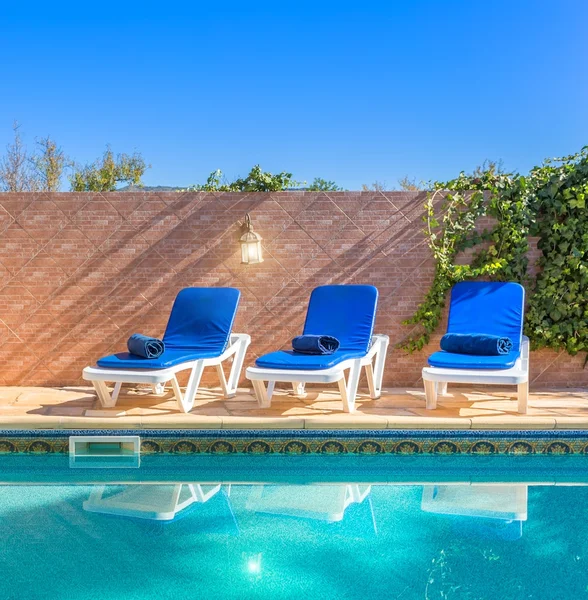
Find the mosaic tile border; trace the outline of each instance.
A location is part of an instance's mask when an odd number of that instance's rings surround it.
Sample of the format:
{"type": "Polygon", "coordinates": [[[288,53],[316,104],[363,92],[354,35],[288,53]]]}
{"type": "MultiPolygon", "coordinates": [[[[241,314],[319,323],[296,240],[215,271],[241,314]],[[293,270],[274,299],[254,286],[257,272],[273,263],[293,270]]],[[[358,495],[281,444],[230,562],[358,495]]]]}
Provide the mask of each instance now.
{"type": "MultiPolygon", "coordinates": [[[[418,454],[468,454],[485,455],[504,454],[519,455],[542,454],[563,455],[576,454],[588,456],[588,430],[550,431],[491,431],[453,430],[441,431],[373,430],[238,430],[226,431],[204,430],[145,430],[141,432],[142,454],[170,453],[175,454],[280,454],[297,455],[314,453],[319,454],[360,454],[364,455],[387,454],[413,455],[418,454]]],[[[68,453],[68,439],[70,435],[137,435],[136,430],[18,430],[0,430],[0,453],[63,454],[68,453]]]]}

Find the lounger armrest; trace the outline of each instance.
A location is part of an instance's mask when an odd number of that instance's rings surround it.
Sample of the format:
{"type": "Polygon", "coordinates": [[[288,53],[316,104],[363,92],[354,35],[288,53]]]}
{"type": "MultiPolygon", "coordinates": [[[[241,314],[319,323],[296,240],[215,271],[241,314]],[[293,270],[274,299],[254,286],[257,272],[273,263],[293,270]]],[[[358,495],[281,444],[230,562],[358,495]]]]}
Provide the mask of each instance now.
{"type": "Polygon", "coordinates": [[[224,360],[237,352],[243,343],[247,348],[251,341],[251,337],[247,334],[241,334],[235,333],[230,335],[230,341],[228,346],[219,359],[224,360]]]}
{"type": "Polygon", "coordinates": [[[530,348],[530,342],[528,336],[522,336],[521,351],[521,356],[520,354],[521,362],[521,369],[528,372],[529,368],[530,348]]]}
{"type": "Polygon", "coordinates": [[[386,351],[387,347],[389,343],[389,336],[382,334],[374,334],[372,337],[371,344],[370,348],[364,360],[367,359],[371,360],[379,351],[386,351]]]}

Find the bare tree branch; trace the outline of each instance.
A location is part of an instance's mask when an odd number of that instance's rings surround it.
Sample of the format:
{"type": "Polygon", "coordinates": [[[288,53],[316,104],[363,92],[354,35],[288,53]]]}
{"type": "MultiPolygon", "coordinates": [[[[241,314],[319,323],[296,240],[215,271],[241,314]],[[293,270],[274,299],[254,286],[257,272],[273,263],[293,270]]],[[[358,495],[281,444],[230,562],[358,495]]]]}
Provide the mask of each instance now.
{"type": "Polygon", "coordinates": [[[13,192],[18,192],[37,191],[39,187],[39,183],[35,172],[30,169],[30,160],[26,148],[23,143],[20,133],[20,126],[16,120],[13,124],[14,137],[14,141],[6,146],[6,154],[0,158],[0,187],[2,191],[13,192]]]}

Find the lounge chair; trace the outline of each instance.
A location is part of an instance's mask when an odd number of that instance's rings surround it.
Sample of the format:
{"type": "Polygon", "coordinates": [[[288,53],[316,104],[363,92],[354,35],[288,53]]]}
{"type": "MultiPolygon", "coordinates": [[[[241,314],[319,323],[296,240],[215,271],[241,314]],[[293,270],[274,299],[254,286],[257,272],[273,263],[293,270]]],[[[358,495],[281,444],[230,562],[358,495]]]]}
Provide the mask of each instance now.
{"type": "Polygon", "coordinates": [[[325,355],[311,355],[296,353],[290,350],[281,350],[264,355],[256,360],[256,366],[247,368],[246,377],[252,381],[258,402],[261,407],[269,407],[276,381],[291,383],[296,394],[303,395],[305,383],[327,384],[338,382],[345,412],[354,412],[361,367],[365,368],[371,399],[380,397],[384,366],[389,337],[381,334],[373,335],[378,293],[375,287],[368,285],[327,285],[316,288],[311,294],[303,334],[328,335],[338,339],[341,347],[333,353],[325,355]],[[350,370],[346,384],[345,379],[345,370],[350,370]],[[266,390],[265,381],[269,384],[266,390]]]}
{"type": "Polygon", "coordinates": [[[478,333],[509,337],[513,344],[512,350],[507,354],[495,356],[477,356],[437,351],[428,358],[429,366],[422,369],[422,375],[424,382],[427,409],[436,409],[438,394],[446,395],[448,382],[455,383],[517,385],[518,397],[518,413],[527,413],[529,369],[529,339],[522,335],[524,311],[524,289],[519,283],[479,282],[463,282],[455,285],[451,293],[447,333],[470,334],[478,333]]]}
{"type": "Polygon", "coordinates": [[[153,386],[156,393],[162,393],[166,382],[170,382],[179,408],[183,412],[189,412],[193,406],[204,368],[215,365],[225,397],[229,398],[235,395],[246,351],[251,337],[246,334],[232,334],[231,330],[240,298],[239,290],[232,288],[187,288],[180,291],[175,300],[163,339],[166,348],[158,359],[147,359],[135,356],[126,352],[107,356],[98,360],[96,367],[85,367],[82,378],[92,382],[103,407],[115,407],[122,383],[149,384],[153,386]],[[191,370],[186,390],[183,396],[176,377],[177,372],[191,370]],[[228,382],[225,376],[222,365],[227,358],[233,360],[228,382]],[[105,382],[116,382],[111,396],[105,382]]]}

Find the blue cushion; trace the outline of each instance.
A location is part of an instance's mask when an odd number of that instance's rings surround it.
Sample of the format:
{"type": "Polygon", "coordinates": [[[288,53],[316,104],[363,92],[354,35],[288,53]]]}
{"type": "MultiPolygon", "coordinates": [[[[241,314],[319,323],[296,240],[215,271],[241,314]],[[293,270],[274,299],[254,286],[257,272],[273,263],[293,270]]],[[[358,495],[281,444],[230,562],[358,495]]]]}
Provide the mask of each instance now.
{"type": "Polygon", "coordinates": [[[360,352],[366,354],[370,347],[377,307],[378,291],[373,285],[327,285],[315,288],[311,294],[305,323],[303,331],[303,335],[326,335],[334,337],[340,342],[339,350],[348,350],[360,352]]]}
{"type": "Polygon", "coordinates": [[[429,357],[429,365],[448,368],[481,369],[510,369],[519,355],[522,340],[525,291],[520,284],[512,282],[461,282],[454,286],[451,293],[447,333],[469,334],[473,333],[493,335],[510,338],[513,344],[511,353],[499,356],[477,356],[438,352],[429,357]]]}
{"type": "Polygon", "coordinates": [[[109,368],[134,369],[140,368],[149,369],[166,368],[194,360],[206,358],[213,358],[220,355],[217,351],[193,351],[186,349],[173,349],[167,348],[160,357],[151,359],[145,358],[126,352],[119,353],[100,358],[97,362],[97,366],[109,368]]]}
{"type": "Polygon", "coordinates": [[[331,355],[319,356],[304,355],[285,350],[270,353],[257,359],[255,364],[260,367],[281,369],[318,370],[330,367],[350,358],[359,358],[366,355],[370,347],[377,307],[378,291],[373,285],[326,285],[314,289],[310,298],[303,335],[326,335],[334,337],[341,343],[339,349],[331,355]]]}
{"type": "Polygon", "coordinates": [[[328,368],[336,365],[348,359],[364,357],[365,353],[361,352],[345,351],[339,350],[331,354],[323,355],[310,355],[297,353],[291,350],[280,350],[264,355],[256,360],[256,365],[259,367],[280,369],[307,370],[319,370],[328,368]]]}
{"type": "Polygon", "coordinates": [[[185,288],[178,293],[173,306],[163,339],[165,351],[158,359],[145,359],[130,355],[126,352],[103,357],[97,361],[97,366],[111,368],[164,368],[200,358],[212,358],[220,355],[227,348],[240,297],[240,290],[233,288],[185,288]]]}
{"type": "Polygon", "coordinates": [[[520,353],[518,352],[511,352],[507,354],[491,356],[479,356],[453,353],[442,351],[438,351],[429,356],[428,363],[430,366],[444,368],[489,370],[496,369],[507,369],[513,367],[520,353]]]}
{"type": "Polygon", "coordinates": [[[468,334],[475,333],[495,335],[510,338],[513,343],[513,350],[518,352],[522,339],[525,289],[519,284],[512,282],[505,283],[499,282],[463,282],[455,285],[452,290],[451,295],[447,333],[457,333],[468,334]]]}
{"type": "Polygon", "coordinates": [[[241,292],[235,288],[185,288],[179,292],[173,306],[163,339],[166,348],[180,348],[206,351],[216,351],[219,356],[227,347],[241,292]]]}

